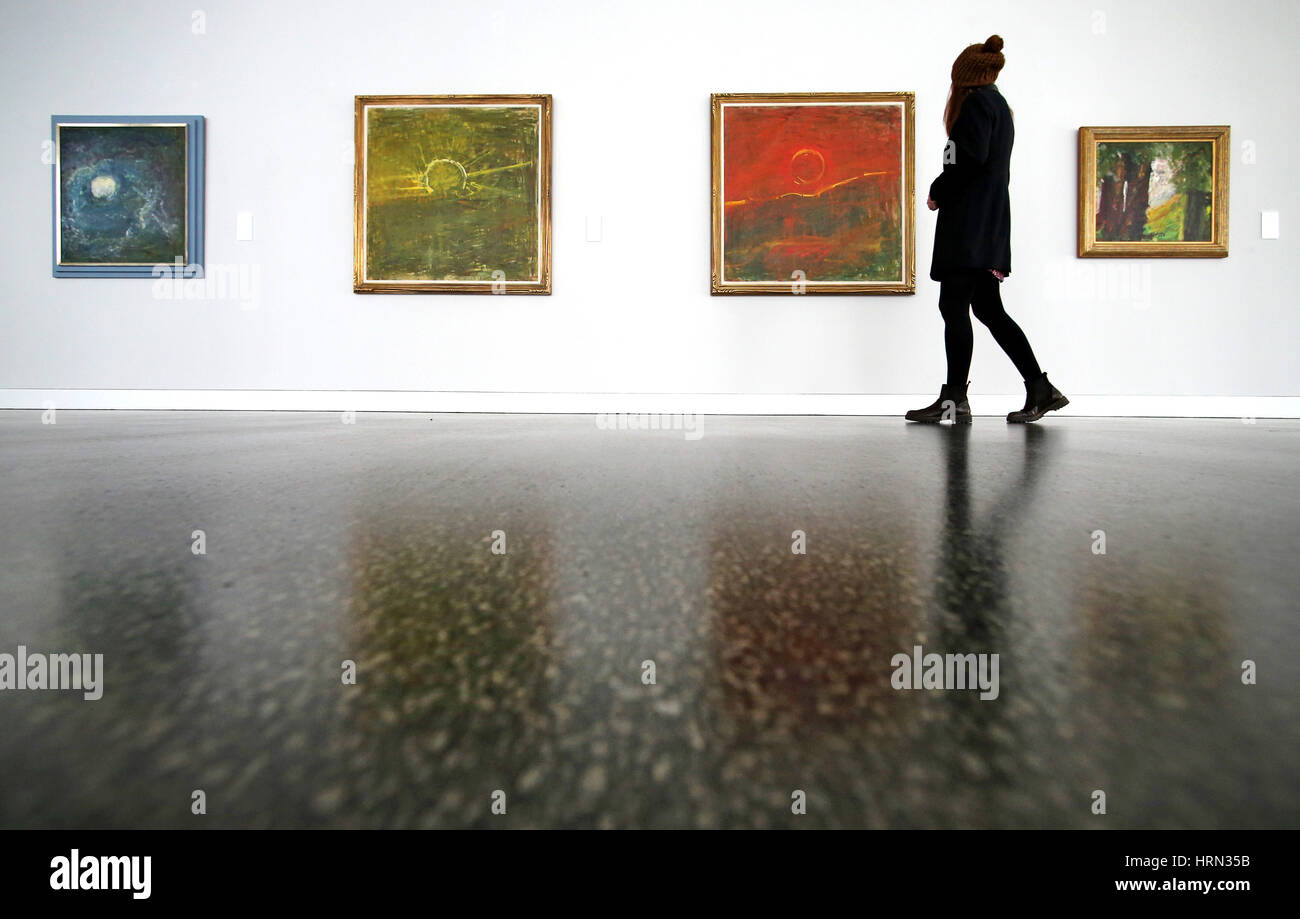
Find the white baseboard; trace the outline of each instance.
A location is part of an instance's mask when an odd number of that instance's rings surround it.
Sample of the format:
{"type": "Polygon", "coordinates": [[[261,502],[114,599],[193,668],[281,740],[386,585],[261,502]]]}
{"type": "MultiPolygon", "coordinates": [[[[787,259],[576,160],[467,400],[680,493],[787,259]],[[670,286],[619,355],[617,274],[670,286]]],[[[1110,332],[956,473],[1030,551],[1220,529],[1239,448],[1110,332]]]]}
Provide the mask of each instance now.
{"type": "MultiPolygon", "coordinates": [[[[604,414],[620,413],[778,415],[896,415],[933,401],[935,393],[909,394],[741,393],[565,393],[418,391],[164,390],[122,389],[0,389],[0,409],[57,409],[273,411],[446,412],[604,414]]],[[[1300,418],[1300,397],[1087,395],[1070,394],[1071,404],[1056,416],[1147,417],[1300,418]]],[[[973,399],[976,415],[998,415],[1022,407],[1022,394],[981,394],[973,399]]]]}

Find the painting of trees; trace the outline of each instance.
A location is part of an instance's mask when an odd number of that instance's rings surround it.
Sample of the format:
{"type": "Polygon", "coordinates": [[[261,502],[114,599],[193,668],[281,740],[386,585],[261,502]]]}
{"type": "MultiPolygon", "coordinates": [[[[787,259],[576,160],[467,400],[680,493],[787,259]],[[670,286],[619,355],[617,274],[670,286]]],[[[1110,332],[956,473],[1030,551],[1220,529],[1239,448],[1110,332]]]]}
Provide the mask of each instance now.
{"type": "Polygon", "coordinates": [[[1201,141],[1099,142],[1096,155],[1097,195],[1096,240],[1103,241],[1205,241],[1210,239],[1213,172],[1213,143],[1201,141]]]}

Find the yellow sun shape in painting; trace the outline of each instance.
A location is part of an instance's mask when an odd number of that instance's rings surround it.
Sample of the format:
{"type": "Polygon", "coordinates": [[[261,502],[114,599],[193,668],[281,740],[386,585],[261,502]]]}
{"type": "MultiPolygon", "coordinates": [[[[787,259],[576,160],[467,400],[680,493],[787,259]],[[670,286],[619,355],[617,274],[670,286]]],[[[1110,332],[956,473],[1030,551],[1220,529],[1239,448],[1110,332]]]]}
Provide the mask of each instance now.
{"type": "Polygon", "coordinates": [[[485,176],[528,168],[534,164],[531,160],[491,168],[467,169],[484,155],[485,151],[470,157],[462,162],[447,156],[426,159],[421,148],[419,157],[420,168],[405,177],[411,183],[402,187],[401,193],[446,198],[471,196],[481,192],[497,190],[478,180],[485,176]]]}
{"type": "Polygon", "coordinates": [[[467,171],[461,163],[449,158],[436,158],[426,163],[416,179],[417,185],[428,194],[444,197],[450,197],[461,193],[465,188],[468,176],[467,171]]]}

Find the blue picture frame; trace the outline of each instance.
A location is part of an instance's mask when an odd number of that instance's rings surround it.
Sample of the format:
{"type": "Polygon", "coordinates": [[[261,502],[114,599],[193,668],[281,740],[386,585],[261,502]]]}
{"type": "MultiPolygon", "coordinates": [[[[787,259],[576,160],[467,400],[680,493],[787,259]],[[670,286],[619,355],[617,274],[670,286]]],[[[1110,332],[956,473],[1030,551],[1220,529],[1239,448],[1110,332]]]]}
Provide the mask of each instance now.
{"type": "Polygon", "coordinates": [[[204,115],[122,116],[55,115],[51,116],[52,166],[52,273],[55,278],[80,277],[202,278],[204,274],[204,115]],[[128,235],[141,254],[173,253],[169,261],[131,260],[129,254],[118,258],[94,257],[116,245],[120,251],[128,235]],[[147,128],[183,129],[184,151],[175,151],[174,134],[168,131],[152,132],[160,143],[153,144],[147,128]],[[132,140],[132,146],[114,156],[115,137],[132,140]],[[178,156],[183,153],[184,189],[176,188],[181,168],[178,156]],[[184,200],[184,216],[175,215],[176,204],[184,200]],[[98,136],[87,128],[108,128],[98,136]],[[112,128],[136,128],[115,135],[112,128]],[[149,246],[139,240],[147,235],[149,246]]]}

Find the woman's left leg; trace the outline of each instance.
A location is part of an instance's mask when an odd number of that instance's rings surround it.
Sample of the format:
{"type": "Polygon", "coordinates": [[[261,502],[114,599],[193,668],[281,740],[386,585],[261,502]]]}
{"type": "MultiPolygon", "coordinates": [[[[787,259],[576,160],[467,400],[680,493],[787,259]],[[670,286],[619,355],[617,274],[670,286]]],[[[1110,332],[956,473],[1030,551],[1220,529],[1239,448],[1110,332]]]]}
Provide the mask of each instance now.
{"type": "Polygon", "coordinates": [[[1015,321],[1006,313],[1000,297],[999,282],[990,272],[983,272],[975,282],[971,297],[971,306],[975,317],[988,327],[995,340],[1013,362],[1024,379],[1028,381],[1040,375],[1041,370],[1025,334],[1015,321]]]}

